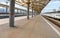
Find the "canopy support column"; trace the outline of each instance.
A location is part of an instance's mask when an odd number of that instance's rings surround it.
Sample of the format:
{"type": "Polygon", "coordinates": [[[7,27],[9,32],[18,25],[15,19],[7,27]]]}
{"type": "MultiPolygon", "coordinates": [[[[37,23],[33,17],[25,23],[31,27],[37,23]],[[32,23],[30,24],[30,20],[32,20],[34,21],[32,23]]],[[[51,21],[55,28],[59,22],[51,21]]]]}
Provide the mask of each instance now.
{"type": "Polygon", "coordinates": [[[6,13],[8,13],[8,7],[6,5],[6,13]]]}
{"type": "Polygon", "coordinates": [[[17,15],[19,13],[17,8],[17,15]]]}
{"type": "Polygon", "coordinates": [[[28,0],[27,5],[27,18],[29,21],[29,10],[30,4],[30,0],[28,0]]]}
{"type": "Polygon", "coordinates": [[[21,9],[20,12],[21,14],[21,9]]]}
{"type": "Polygon", "coordinates": [[[9,22],[10,26],[10,27],[14,27],[14,14],[15,4],[15,0],[10,0],[10,24],[9,22]]]}
{"type": "Polygon", "coordinates": [[[33,6],[32,8],[32,18],[33,16],[33,6]]]}

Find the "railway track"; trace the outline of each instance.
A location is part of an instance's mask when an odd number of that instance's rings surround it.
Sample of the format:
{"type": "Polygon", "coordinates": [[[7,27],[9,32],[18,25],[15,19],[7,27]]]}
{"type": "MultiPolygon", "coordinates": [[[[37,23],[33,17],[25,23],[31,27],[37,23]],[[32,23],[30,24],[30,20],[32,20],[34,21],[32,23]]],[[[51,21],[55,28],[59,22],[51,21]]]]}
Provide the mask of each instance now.
{"type": "MultiPolygon", "coordinates": [[[[8,18],[9,17],[9,13],[0,13],[0,19],[4,18],[8,18]]],[[[26,14],[21,14],[17,13],[17,15],[15,12],[14,16],[16,17],[21,16],[26,16],[26,14]]]]}
{"type": "Polygon", "coordinates": [[[56,18],[48,16],[42,16],[47,19],[56,25],[60,28],[60,18],[56,18]]]}

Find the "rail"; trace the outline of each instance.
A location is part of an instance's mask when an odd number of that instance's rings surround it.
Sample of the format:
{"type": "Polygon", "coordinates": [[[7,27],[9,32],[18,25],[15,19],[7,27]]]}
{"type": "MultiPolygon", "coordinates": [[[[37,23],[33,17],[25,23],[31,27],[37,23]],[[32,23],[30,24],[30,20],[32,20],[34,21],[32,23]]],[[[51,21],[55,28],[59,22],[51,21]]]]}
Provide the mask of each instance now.
{"type": "Polygon", "coordinates": [[[50,17],[48,16],[42,16],[47,19],[56,25],[60,28],[60,23],[59,19],[50,17]]]}

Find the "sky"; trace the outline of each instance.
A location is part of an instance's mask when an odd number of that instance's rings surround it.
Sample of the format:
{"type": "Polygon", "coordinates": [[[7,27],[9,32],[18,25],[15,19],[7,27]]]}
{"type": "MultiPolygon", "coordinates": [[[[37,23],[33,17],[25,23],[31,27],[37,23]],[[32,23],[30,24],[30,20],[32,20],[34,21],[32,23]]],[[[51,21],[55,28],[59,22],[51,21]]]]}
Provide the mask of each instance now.
{"type": "MultiPolygon", "coordinates": [[[[50,12],[54,9],[58,10],[59,8],[60,10],[60,0],[51,0],[45,7],[41,12],[43,13],[48,12],[50,12]]],[[[15,7],[19,7],[21,10],[21,8],[27,10],[27,8],[20,6],[16,4],[15,7]]],[[[6,4],[4,3],[8,0],[0,0],[0,3],[6,4]]]]}
{"type": "Polygon", "coordinates": [[[42,13],[49,12],[53,11],[54,9],[59,10],[60,8],[60,0],[52,1],[54,0],[50,1],[47,5],[42,11],[42,13]]]}

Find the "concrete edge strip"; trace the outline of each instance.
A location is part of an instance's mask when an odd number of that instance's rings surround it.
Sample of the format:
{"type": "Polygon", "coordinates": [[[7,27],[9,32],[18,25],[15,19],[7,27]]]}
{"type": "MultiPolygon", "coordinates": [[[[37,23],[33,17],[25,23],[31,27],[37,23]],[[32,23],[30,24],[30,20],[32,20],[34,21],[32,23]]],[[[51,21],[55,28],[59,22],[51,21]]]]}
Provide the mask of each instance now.
{"type": "Polygon", "coordinates": [[[45,19],[45,22],[49,24],[52,29],[60,36],[60,32],[48,22],[45,18],[41,16],[44,21],[45,19]]]}

